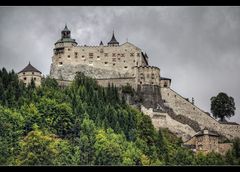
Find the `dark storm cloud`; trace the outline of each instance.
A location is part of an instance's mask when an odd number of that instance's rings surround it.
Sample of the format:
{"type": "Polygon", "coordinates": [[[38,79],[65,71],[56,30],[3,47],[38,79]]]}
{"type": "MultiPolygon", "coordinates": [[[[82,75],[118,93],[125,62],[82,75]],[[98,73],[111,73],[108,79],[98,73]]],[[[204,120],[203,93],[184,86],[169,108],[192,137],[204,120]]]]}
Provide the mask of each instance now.
{"type": "Polygon", "coordinates": [[[236,105],[237,109],[235,117],[230,119],[240,122],[240,94],[239,90],[240,80],[239,74],[240,60],[240,7],[0,7],[0,35],[1,39],[0,44],[0,67],[5,66],[8,70],[13,69],[17,71],[21,70],[29,61],[46,75],[49,74],[53,47],[55,42],[60,38],[60,33],[66,22],[72,32],[72,36],[81,45],[98,45],[101,40],[106,44],[110,39],[114,28],[116,39],[121,43],[128,41],[136,45],[149,55],[150,59],[150,64],[160,67],[162,76],[168,77],[172,78],[172,88],[184,96],[189,98],[194,97],[196,104],[205,111],[210,111],[210,100],[211,96],[216,96],[218,92],[223,91],[235,98],[236,105]]]}

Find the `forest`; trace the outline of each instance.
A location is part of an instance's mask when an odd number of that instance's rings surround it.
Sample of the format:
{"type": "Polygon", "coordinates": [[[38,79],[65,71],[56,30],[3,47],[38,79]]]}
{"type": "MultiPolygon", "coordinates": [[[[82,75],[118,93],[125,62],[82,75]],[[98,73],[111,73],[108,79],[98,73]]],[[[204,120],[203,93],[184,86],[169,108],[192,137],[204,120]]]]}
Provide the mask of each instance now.
{"type": "Polygon", "coordinates": [[[213,152],[206,155],[202,153],[194,153],[189,149],[182,146],[182,140],[166,129],[156,130],[153,126],[150,117],[142,113],[137,109],[127,104],[124,97],[115,86],[110,85],[106,88],[99,86],[95,80],[85,76],[81,73],[76,74],[74,81],[68,86],[63,88],[58,86],[57,81],[48,77],[43,78],[41,87],[35,87],[34,80],[26,87],[23,82],[19,82],[17,74],[13,71],[7,71],[4,67],[0,71],[0,165],[12,166],[31,165],[52,165],[56,166],[63,165],[90,165],[144,166],[181,165],[240,165],[240,139],[233,140],[233,148],[224,155],[213,152]]]}

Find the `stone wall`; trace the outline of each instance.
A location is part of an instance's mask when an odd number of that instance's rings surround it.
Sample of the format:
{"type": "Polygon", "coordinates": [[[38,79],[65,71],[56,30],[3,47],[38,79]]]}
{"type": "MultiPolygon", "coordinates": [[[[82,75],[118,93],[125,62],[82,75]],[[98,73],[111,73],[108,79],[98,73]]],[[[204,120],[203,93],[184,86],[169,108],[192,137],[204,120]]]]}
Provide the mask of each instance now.
{"type": "Polygon", "coordinates": [[[98,84],[104,87],[108,87],[109,82],[111,86],[112,83],[113,84],[117,87],[119,87],[129,84],[132,86],[134,86],[135,82],[135,77],[130,77],[128,78],[108,78],[96,79],[98,84]]]}
{"type": "Polygon", "coordinates": [[[162,100],[160,92],[160,86],[156,85],[149,85],[145,84],[147,85],[137,85],[137,93],[138,97],[140,97],[142,104],[147,108],[151,108],[156,109],[163,103],[162,100]]]}
{"type": "Polygon", "coordinates": [[[226,155],[227,151],[231,149],[233,145],[232,143],[219,143],[218,146],[218,151],[219,153],[224,155],[225,153],[226,155]]]}
{"type": "Polygon", "coordinates": [[[169,88],[161,88],[161,91],[162,97],[165,103],[163,103],[167,106],[171,107],[176,114],[185,116],[198,123],[202,130],[205,126],[206,127],[221,134],[230,139],[231,139],[235,137],[240,137],[240,126],[238,125],[221,124],[213,118],[193,104],[171,89],[169,88]]]}
{"type": "Polygon", "coordinates": [[[105,69],[98,68],[80,64],[78,65],[73,65],[67,64],[63,66],[58,66],[54,64],[52,64],[50,73],[51,77],[56,78],[54,79],[69,80],[73,80],[75,76],[76,72],[83,72],[86,76],[91,77],[97,79],[114,78],[118,78],[129,77],[132,75],[128,73],[123,74],[116,71],[109,70],[105,69]]]}
{"type": "Polygon", "coordinates": [[[137,80],[137,84],[140,85],[156,85],[160,86],[160,69],[158,67],[150,66],[136,66],[134,67],[133,67],[135,75],[137,80]]]}
{"type": "Polygon", "coordinates": [[[42,79],[41,73],[37,72],[22,72],[18,74],[18,79],[22,81],[27,85],[30,84],[32,79],[34,80],[36,86],[40,86],[41,84],[41,77],[42,79]]]}
{"type": "Polygon", "coordinates": [[[146,108],[143,106],[141,106],[141,111],[146,115],[150,116],[150,117],[155,128],[159,129],[160,128],[168,128],[171,132],[175,133],[178,137],[182,137],[182,139],[184,142],[190,139],[196,133],[189,125],[185,124],[183,124],[171,118],[168,114],[163,112],[164,113],[158,112],[154,112],[152,108],[146,108]]]}
{"type": "Polygon", "coordinates": [[[54,56],[52,58],[52,62],[55,66],[59,66],[59,67],[67,65],[73,65],[73,66],[81,64],[81,65],[85,65],[98,68],[110,70],[117,71],[121,73],[132,72],[132,67],[135,66],[142,66],[146,65],[146,62],[145,62],[140,49],[132,44],[127,42],[127,43],[123,44],[119,46],[102,46],[104,45],[96,46],[69,46],[63,47],[63,49],[59,52],[61,53],[54,53],[54,56]]]}

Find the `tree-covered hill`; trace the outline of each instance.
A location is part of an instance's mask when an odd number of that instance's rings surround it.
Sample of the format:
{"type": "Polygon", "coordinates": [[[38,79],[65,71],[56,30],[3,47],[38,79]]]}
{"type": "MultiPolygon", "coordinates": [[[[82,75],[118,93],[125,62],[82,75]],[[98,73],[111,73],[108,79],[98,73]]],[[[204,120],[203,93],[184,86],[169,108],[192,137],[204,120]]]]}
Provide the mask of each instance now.
{"type": "Polygon", "coordinates": [[[216,153],[211,153],[207,155],[200,154],[195,154],[190,150],[181,146],[181,139],[177,137],[166,129],[162,129],[158,131],[154,128],[149,117],[125,103],[124,99],[119,93],[117,88],[109,85],[107,89],[99,86],[95,80],[85,76],[81,73],[77,74],[73,83],[69,86],[65,88],[60,88],[55,80],[48,77],[43,79],[41,87],[36,88],[33,81],[29,86],[25,87],[23,83],[18,81],[17,75],[14,71],[8,72],[3,68],[0,72],[0,165],[213,165],[236,164],[240,163],[239,140],[235,141],[233,150],[229,151],[226,156],[222,156],[216,153]]]}

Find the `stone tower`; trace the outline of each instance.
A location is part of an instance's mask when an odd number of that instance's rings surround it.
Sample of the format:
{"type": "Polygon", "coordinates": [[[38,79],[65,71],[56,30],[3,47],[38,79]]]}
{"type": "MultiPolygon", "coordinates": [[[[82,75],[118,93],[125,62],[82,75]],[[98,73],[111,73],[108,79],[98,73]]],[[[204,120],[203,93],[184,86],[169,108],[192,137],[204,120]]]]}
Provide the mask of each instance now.
{"type": "Polygon", "coordinates": [[[32,79],[34,80],[36,86],[40,86],[41,84],[41,75],[42,73],[37,69],[30,64],[30,61],[29,64],[22,70],[18,73],[18,76],[19,80],[24,81],[22,82],[26,85],[30,84],[32,79]]]}

